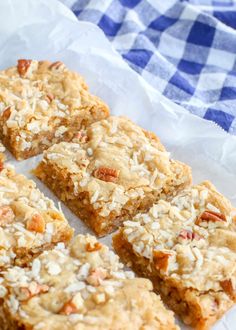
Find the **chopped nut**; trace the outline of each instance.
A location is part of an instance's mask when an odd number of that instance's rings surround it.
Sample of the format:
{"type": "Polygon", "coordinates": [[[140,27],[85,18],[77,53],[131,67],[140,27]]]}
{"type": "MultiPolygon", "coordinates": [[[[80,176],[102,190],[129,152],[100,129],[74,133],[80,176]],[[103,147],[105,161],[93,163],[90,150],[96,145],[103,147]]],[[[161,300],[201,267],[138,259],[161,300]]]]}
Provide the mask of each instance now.
{"type": "Polygon", "coordinates": [[[102,248],[102,244],[98,242],[94,243],[96,244],[87,243],[86,246],[86,251],[91,252],[97,251],[101,249],[102,248]]]}
{"type": "Polygon", "coordinates": [[[10,118],[11,112],[11,107],[9,106],[3,111],[2,115],[1,115],[4,120],[8,120],[9,116],[10,118]]]}
{"type": "Polygon", "coordinates": [[[70,301],[66,302],[62,308],[59,313],[64,315],[68,315],[76,313],[78,313],[78,309],[77,308],[71,299],[70,301]]]}
{"type": "Polygon", "coordinates": [[[54,99],[55,98],[53,94],[52,93],[48,93],[45,97],[45,98],[48,103],[51,103],[54,99]]]}
{"type": "Polygon", "coordinates": [[[20,290],[20,300],[27,300],[41,293],[45,293],[48,292],[49,288],[49,286],[43,284],[41,285],[34,281],[29,284],[28,288],[26,287],[21,287],[20,290]]]}
{"type": "Polygon", "coordinates": [[[4,206],[0,207],[0,226],[4,226],[8,224],[12,223],[15,217],[14,213],[11,207],[7,205],[8,206],[4,206]]]}
{"type": "Polygon", "coordinates": [[[215,212],[207,210],[206,210],[199,216],[195,223],[198,225],[202,222],[204,221],[209,222],[207,221],[218,222],[218,221],[223,222],[221,221],[225,222],[227,221],[225,215],[220,213],[215,212]]]}
{"type": "Polygon", "coordinates": [[[28,300],[30,297],[30,291],[27,289],[29,288],[23,287],[20,288],[19,300],[24,301],[28,300]]]}
{"type": "Polygon", "coordinates": [[[230,297],[234,298],[235,296],[235,290],[233,286],[233,284],[231,280],[232,279],[228,279],[226,280],[220,281],[220,284],[222,288],[230,297]]]}
{"type": "Polygon", "coordinates": [[[45,222],[43,218],[40,214],[34,214],[31,219],[27,221],[27,225],[26,226],[27,230],[34,231],[40,233],[46,232],[45,231],[45,222]]]}
{"type": "Polygon", "coordinates": [[[116,182],[118,179],[120,171],[116,169],[105,167],[100,167],[93,171],[93,176],[98,179],[103,181],[110,182],[116,182]]]}
{"type": "Polygon", "coordinates": [[[179,234],[178,237],[183,238],[181,239],[196,240],[200,240],[202,237],[196,233],[189,230],[183,229],[182,229],[179,234]]]}
{"type": "Polygon", "coordinates": [[[103,281],[107,276],[107,271],[104,269],[100,267],[91,271],[90,275],[88,276],[87,281],[90,285],[97,286],[99,286],[102,279],[103,281]]]}
{"type": "Polygon", "coordinates": [[[168,267],[168,262],[169,258],[171,255],[170,253],[159,251],[154,251],[153,254],[153,260],[155,265],[158,270],[161,270],[166,271],[168,267]]]}
{"type": "Polygon", "coordinates": [[[44,293],[48,292],[49,288],[49,286],[44,284],[39,284],[36,282],[31,282],[29,286],[29,290],[31,294],[32,295],[36,295],[40,293],[44,293]]]}
{"type": "Polygon", "coordinates": [[[20,76],[24,76],[27,72],[27,71],[30,66],[32,62],[32,60],[31,60],[22,59],[18,60],[18,63],[17,68],[20,75],[20,76]]]}
{"type": "Polygon", "coordinates": [[[86,135],[84,131],[79,131],[75,136],[76,139],[80,140],[80,142],[85,143],[88,141],[88,136],[86,135]]]}

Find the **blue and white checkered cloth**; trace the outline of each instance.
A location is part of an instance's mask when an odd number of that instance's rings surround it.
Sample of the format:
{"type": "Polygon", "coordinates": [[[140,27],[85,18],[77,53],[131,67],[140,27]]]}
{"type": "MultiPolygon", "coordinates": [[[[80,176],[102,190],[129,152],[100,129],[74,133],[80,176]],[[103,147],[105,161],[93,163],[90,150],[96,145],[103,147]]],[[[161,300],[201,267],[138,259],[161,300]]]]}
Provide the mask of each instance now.
{"type": "Polygon", "coordinates": [[[194,114],[215,122],[228,132],[236,135],[236,29],[236,0],[223,0],[219,1],[201,0],[122,0],[70,0],[71,7],[79,20],[85,20],[96,24],[101,28],[117,50],[132,68],[136,71],[153,86],[170,99],[194,114]]]}

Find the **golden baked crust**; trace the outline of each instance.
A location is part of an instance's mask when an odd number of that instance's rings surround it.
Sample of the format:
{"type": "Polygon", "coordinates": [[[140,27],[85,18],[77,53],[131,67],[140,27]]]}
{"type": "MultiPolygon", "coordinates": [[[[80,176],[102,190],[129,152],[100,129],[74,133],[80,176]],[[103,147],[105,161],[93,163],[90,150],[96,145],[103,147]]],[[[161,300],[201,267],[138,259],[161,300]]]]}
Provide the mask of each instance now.
{"type": "Polygon", "coordinates": [[[138,215],[130,221],[126,221],[118,234],[113,237],[114,248],[124,262],[128,262],[135,271],[143,276],[151,278],[156,289],[160,292],[163,299],[183,320],[186,324],[190,324],[198,329],[206,329],[227,311],[236,300],[235,284],[236,280],[236,234],[235,211],[229,201],[219,193],[211,183],[207,181],[199,185],[186,189],[180,193],[169,202],[161,200],[151,208],[148,213],[138,215]]]}
{"type": "Polygon", "coordinates": [[[3,269],[13,264],[22,265],[26,264],[36,255],[60,241],[67,242],[72,238],[73,231],[68,224],[62,213],[56,209],[52,201],[45,197],[36,187],[35,183],[22,175],[16,174],[10,165],[6,165],[0,172],[0,269],[3,269]]]}
{"type": "Polygon", "coordinates": [[[97,242],[95,238],[91,236],[78,235],[67,249],[60,242],[52,251],[46,251],[38,257],[33,260],[32,265],[28,268],[13,267],[4,273],[2,282],[0,286],[0,294],[3,301],[0,308],[1,329],[6,330],[24,329],[47,330],[118,330],[124,329],[131,330],[167,330],[176,330],[180,329],[174,324],[173,313],[166,309],[157,295],[152,292],[152,285],[149,280],[141,278],[135,278],[132,272],[123,270],[123,266],[119,262],[119,258],[105,246],[97,242]]]}
{"type": "Polygon", "coordinates": [[[191,171],[187,165],[171,160],[168,153],[155,135],[142,129],[124,117],[111,117],[107,119],[94,123],[84,131],[79,132],[78,136],[70,143],[63,142],[49,148],[44,154],[43,160],[35,170],[35,175],[48,185],[56,194],[68,206],[100,236],[104,235],[114,230],[123,221],[133,216],[139,212],[148,210],[152,205],[162,195],[166,196],[174,193],[191,183],[191,171]]]}
{"type": "Polygon", "coordinates": [[[6,159],[6,157],[4,153],[5,152],[5,148],[0,140],[0,168],[3,166],[1,165],[6,159]]]}
{"type": "Polygon", "coordinates": [[[0,137],[5,145],[13,154],[18,159],[25,159],[40,153],[51,145],[58,142],[71,140],[75,133],[79,130],[95,121],[105,118],[109,115],[108,107],[97,97],[90,94],[86,85],[82,77],[78,74],[69,70],[62,62],[55,62],[28,60],[19,60],[17,66],[12,67],[0,72],[0,137]]]}

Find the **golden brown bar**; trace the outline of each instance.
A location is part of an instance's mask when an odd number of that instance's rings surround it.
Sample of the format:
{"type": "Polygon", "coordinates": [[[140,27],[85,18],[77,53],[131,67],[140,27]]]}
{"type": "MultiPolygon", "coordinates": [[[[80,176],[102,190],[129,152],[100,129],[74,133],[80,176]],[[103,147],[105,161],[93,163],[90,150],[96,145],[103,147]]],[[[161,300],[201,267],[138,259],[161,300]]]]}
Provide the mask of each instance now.
{"type": "Polygon", "coordinates": [[[199,330],[207,329],[231,307],[236,300],[236,293],[235,289],[236,277],[236,224],[235,211],[229,201],[216,191],[215,187],[209,181],[185,190],[168,202],[162,200],[153,206],[148,213],[138,215],[126,223],[113,238],[113,245],[121,260],[126,263],[138,274],[152,280],[155,290],[160,293],[163,300],[168,306],[180,316],[185,323],[199,330]]]}
{"type": "Polygon", "coordinates": [[[3,143],[18,160],[28,158],[38,154],[52,145],[61,141],[70,141],[77,132],[82,128],[98,120],[106,118],[109,114],[109,110],[105,103],[95,96],[91,95],[82,77],[78,74],[69,70],[63,63],[58,61],[53,63],[46,61],[26,60],[18,60],[18,65],[0,72],[0,137],[3,143]]]}
{"type": "Polygon", "coordinates": [[[147,211],[158,199],[175,193],[191,183],[191,171],[187,165],[171,160],[168,153],[154,134],[143,129],[124,117],[108,117],[110,118],[92,124],[87,130],[79,132],[77,138],[70,143],[61,143],[53,146],[45,152],[43,160],[38,166],[35,171],[36,176],[40,179],[76,214],[100,236],[105,235],[117,228],[125,219],[129,219],[137,213],[147,211]]]}
{"type": "Polygon", "coordinates": [[[0,285],[0,294],[2,301],[0,308],[0,323],[3,330],[31,329],[38,330],[105,330],[118,329],[135,330],[145,329],[154,330],[179,330],[174,321],[173,313],[165,308],[158,295],[152,292],[152,285],[149,280],[141,278],[135,278],[133,273],[129,271],[124,271],[118,257],[105,246],[101,244],[92,236],[78,235],[67,249],[61,242],[52,251],[46,251],[34,260],[28,268],[13,267],[3,274],[3,278],[0,285]]]}
{"type": "Polygon", "coordinates": [[[14,264],[25,266],[32,258],[46,249],[52,248],[56,243],[61,241],[67,243],[73,235],[73,231],[68,224],[62,213],[56,209],[52,201],[45,197],[36,187],[35,183],[22,175],[16,174],[10,166],[5,164],[3,169],[0,172],[0,271],[14,264]]]}

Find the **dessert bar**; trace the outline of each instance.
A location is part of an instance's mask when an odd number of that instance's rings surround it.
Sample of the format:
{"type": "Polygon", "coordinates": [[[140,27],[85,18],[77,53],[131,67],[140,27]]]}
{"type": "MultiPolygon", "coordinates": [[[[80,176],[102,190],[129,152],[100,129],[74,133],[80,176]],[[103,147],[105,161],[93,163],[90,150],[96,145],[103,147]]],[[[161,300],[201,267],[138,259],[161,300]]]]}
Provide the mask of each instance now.
{"type": "Polygon", "coordinates": [[[236,293],[235,289],[236,277],[236,225],[235,211],[228,200],[220,194],[209,181],[203,183],[184,190],[169,202],[161,200],[146,213],[137,215],[124,223],[124,225],[113,238],[114,248],[124,262],[128,264],[137,274],[151,279],[156,290],[160,293],[163,300],[168,306],[180,316],[185,323],[194,327],[199,330],[207,329],[231,307],[236,300],[236,293]]]}
{"type": "Polygon", "coordinates": [[[180,329],[174,323],[173,313],[165,308],[159,297],[152,290],[152,285],[149,280],[141,278],[134,278],[134,274],[129,271],[124,271],[118,257],[105,246],[100,243],[92,236],[78,235],[67,249],[63,243],[58,243],[54,249],[44,252],[33,260],[31,265],[27,268],[13,267],[3,272],[0,287],[0,294],[2,302],[0,308],[1,329],[8,330],[22,329],[47,330],[106,330],[117,329],[138,330],[142,329],[157,330],[176,330],[180,329]]]}
{"type": "Polygon", "coordinates": [[[22,175],[16,174],[14,170],[8,165],[4,165],[0,172],[0,271],[14,264],[20,265],[24,266],[34,257],[46,249],[52,248],[58,242],[68,242],[71,238],[73,234],[73,230],[68,224],[62,213],[57,210],[52,201],[45,197],[36,187],[35,183],[22,175]]]}
{"type": "Polygon", "coordinates": [[[168,153],[154,134],[143,129],[124,117],[110,117],[104,120],[94,123],[84,131],[80,131],[75,139],[71,143],[63,142],[55,145],[45,151],[43,159],[34,172],[64,203],[100,236],[107,234],[115,229],[125,220],[140,212],[147,211],[160,197],[164,198],[177,192],[191,183],[191,169],[186,165],[171,159],[168,153]]]}
{"type": "Polygon", "coordinates": [[[91,95],[82,77],[78,74],[69,70],[62,62],[58,61],[53,63],[46,61],[41,61],[21,59],[16,66],[0,71],[0,137],[3,143],[18,160],[28,158],[38,154],[52,145],[61,141],[69,141],[82,128],[98,120],[105,118],[109,115],[109,110],[105,103],[95,96],[91,95]]]}

